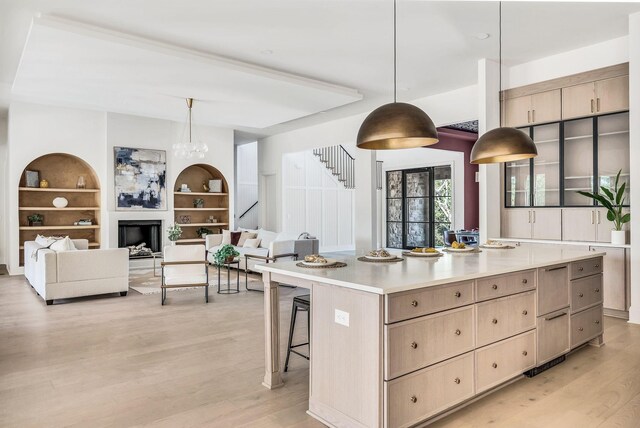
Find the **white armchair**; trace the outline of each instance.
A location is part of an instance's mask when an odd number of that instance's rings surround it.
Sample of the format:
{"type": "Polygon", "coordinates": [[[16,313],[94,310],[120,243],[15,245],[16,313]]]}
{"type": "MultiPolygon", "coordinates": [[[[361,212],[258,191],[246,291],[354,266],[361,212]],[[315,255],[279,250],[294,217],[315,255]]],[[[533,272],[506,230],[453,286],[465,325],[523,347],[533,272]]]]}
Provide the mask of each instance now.
{"type": "Polygon", "coordinates": [[[24,248],[25,276],[31,285],[46,302],[50,306],[55,299],[60,299],[102,294],[119,292],[122,297],[128,293],[129,261],[129,251],[123,248],[113,249],[102,249],[88,250],[88,240],[73,240],[77,250],[57,252],[42,246],[33,241],[25,241],[24,248]]]}
{"type": "Polygon", "coordinates": [[[204,245],[176,245],[164,247],[164,260],[161,264],[162,268],[162,282],[161,286],[162,290],[161,304],[164,305],[166,298],[166,288],[197,287],[201,286],[205,288],[205,302],[208,303],[208,293],[209,281],[205,247],[204,245]]]}

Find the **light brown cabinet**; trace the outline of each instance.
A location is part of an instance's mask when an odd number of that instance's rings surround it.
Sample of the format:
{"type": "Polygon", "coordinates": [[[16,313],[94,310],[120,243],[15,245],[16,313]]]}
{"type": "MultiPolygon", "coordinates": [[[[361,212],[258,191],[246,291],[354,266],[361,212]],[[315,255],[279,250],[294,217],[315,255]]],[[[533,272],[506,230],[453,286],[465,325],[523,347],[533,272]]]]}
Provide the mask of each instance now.
{"type": "Polygon", "coordinates": [[[517,127],[535,124],[557,121],[561,120],[561,91],[558,89],[504,100],[504,107],[505,125],[511,127],[517,127]]]}
{"type": "Polygon", "coordinates": [[[569,268],[567,264],[563,265],[552,266],[538,269],[538,296],[537,315],[540,316],[565,308],[569,305],[569,268]]]}
{"type": "Polygon", "coordinates": [[[570,350],[569,311],[569,307],[565,309],[543,316],[537,318],[537,365],[540,365],[566,353],[570,350]]]}
{"type": "Polygon", "coordinates": [[[503,217],[502,234],[504,238],[523,239],[558,240],[562,239],[561,215],[561,209],[546,208],[544,209],[507,209],[503,210],[503,217]]]}
{"type": "Polygon", "coordinates": [[[627,110],[629,109],[629,81],[628,76],[620,76],[613,78],[590,82],[568,87],[562,89],[562,120],[588,116],[627,110]]]}
{"type": "Polygon", "coordinates": [[[535,328],[536,323],[535,319],[536,297],[535,291],[532,291],[489,301],[477,304],[476,319],[476,340],[477,346],[483,346],[531,329],[535,328]]]}
{"type": "MultiPolygon", "coordinates": [[[[564,208],[562,211],[562,240],[569,241],[602,242],[607,243],[611,242],[611,232],[614,224],[607,219],[607,210],[602,208],[564,208]]],[[[623,230],[629,231],[629,223],[624,225],[623,230]]],[[[623,209],[623,212],[628,212],[628,209],[623,209]]]]}
{"type": "Polygon", "coordinates": [[[593,246],[589,248],[594,251],[604,251],[606,254],[603,259],[603,305],[608,315],[626,318],[628,316],[627,312],[629,308],[630,273],[629,271],[630,249],[593,246]]]}

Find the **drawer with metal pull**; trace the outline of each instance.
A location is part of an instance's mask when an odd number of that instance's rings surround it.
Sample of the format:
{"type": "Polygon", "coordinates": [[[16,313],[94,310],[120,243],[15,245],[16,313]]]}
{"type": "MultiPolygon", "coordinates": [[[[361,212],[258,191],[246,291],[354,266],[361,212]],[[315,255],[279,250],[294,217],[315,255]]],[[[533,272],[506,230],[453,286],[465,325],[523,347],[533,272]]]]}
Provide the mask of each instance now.
{"type": "Polygon", "coordinates": [[[473,350],[474,346],[474,330],[473,326],[474,314],[474,306],[468,306],[461,308],[455,309],[403,322],[385,326],[385,379],[389,380],[436,363],[448,358],[473,350]]]}
{"type": "Polygon", "coordinates": [[[569,329],[570,317],[569,313],[570,309],[567,307],[560,310],[537,318],[537,365],[540,365],[568,352],[570,348],[569,329]]]}
{"type": "Polygon", "coordinates": [[[602,305],[600,305],[575,314],[571,315],[571,347],[572,349],[602,334],[603,332],[603,312],[602,305]]]}
{"type": "Polygon", "coordinates": [[[385,426],[390,428],[409,427],[449,408],[473,396],[474,392],[474,352],[468,353],[433,366],[385,383],[385,394],[387,398],[387,422],[385,426]]]}
{"type": "Polygon", "coordinates": [[[535,291],[528,292],[501,298],[477,304],[476,316],[477,342],[478,347],[486,345],[526,331],[536,327],[536,295],[535,291]]]}
{"type": "Polygon", "coordinates": [[[569,265],[564,264],[538,268],[538,301],[537,314],[538,316],[547,314],[569,306],[569,265]]]}
{"type": "Polygon", "coordinates": [[[482,301],[535,289],[536,285],[535,278],[535,270],[528,270],[530,271],[519,272],[486,278],[478,279],[476,283],[476,297],[477,301],[482,301]]]}
{"type": "Polygon", "coordinates": [[[571,271],[571,279],[575,279],[596,274],[597,274],[602,272],[603,261],[602,257],[598,257],[594,258],[570,263],[571,271]]]}
{"type": "Polygon", "coordinates": [[[536,332],[533,330],[526,333],[507,339],[477,350],[476,353],[476,393],[478,393],[500,384],[536,366],[536,359],[535,355],[536,345],[536,332]]]}
{"type": "Polygon", "coordinates": [[[398,293],[393,294],[386,296],[385,323],[392,323],[430,314],[474,303],[473,289],[473,281],[468,281],[447,285],[427,287],[421,289],[398,293]]]}
{"type": "Polygon", "coordinates": [[[603,302],[602,285],[603,287],[603,275],[601,274],[591,276],[571,281],[571,311],[574,313],[586,308],[603,302]]]}

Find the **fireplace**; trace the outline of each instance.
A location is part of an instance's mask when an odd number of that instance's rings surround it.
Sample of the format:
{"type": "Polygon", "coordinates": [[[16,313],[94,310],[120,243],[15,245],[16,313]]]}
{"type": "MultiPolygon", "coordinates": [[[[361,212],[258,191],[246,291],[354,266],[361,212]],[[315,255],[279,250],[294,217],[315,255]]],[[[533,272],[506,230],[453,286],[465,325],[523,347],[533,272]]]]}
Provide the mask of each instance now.
{"type": "Polygon", "coordinates": [[[162,220],[120,220],[118,223],[118,248],[129,248],[130,252],[130,258],[139,258],[152,257],[152,253],[160,253],[162,250],[162,220]]]}

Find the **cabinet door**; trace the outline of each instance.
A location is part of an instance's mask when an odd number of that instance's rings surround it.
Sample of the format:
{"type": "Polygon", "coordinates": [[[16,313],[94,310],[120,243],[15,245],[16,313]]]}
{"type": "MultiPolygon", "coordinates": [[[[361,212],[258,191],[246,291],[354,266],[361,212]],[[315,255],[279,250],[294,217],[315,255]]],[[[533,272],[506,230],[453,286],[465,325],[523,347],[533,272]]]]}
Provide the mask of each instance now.
{"type": "Polygon", "coordinates": [[[569,351],[570,347],[569,312],[569,307],[559,311],[543,316],[537,318],[537,365],[540,365],[569,351]]]}
{"type": "Polygon", "coordinates": [[[510,127],[516,127],[526,125],[531,123],[531,114],[532,96],[524,96],[515,98],[507,99],[504,101],[505,119],[505,126],[510,127]]]}
{"type": "Polygon", "coordinates": [[[598,114],[627,110],[629,109],[629,79],[627,75],[603,80],[595,82],[596,110],[598,114]]]}
{"type": "Polygon", "coordinates": [[[626,288],[626,279],[627,273],[625,255],[626,250],[623,248],[601,247],[594,246],[590,248],[594,251],[601,251],[606,252],[603,261],[603,305],[605,308],[623,311],[627,311],[626,288]]]}
{"type": "Polygon", "coordinates": [[[562,210],[558,208],[559,209],[537,209],[532,211],[532,222],[533,226],[532,231],[532,239],[551,240],[562,240],[562,210]]]}
{"type": "MultiPolygon", "coordinates": [[[[607,218],[607,210],[603,208],[596,209],[597,242],[607,243],[611,243],[611,232],[614,228],[613,222],[609,221],[607,218]]],[[[623,228],[628,234],[629,228],[629,223],[623,224],[623,228]]],[[[623,208],[623,213],[629,213],[629,208],[623,208]]]]}
{"type": "Polygon", "coordinates": [[[529,239],[532,237],[531,210],[527,209],[503,209],[502,233],[503,237],[508,238],[525,239],[529,239]]]}
{"type": "Polygon", "coordinates": [[[531,123],[541,123],[552,122],[561,120],[561,89],[548,91],[532,95],[531,109],[531,123]]]}
{"type": "Polygon", "coordinates": [[[593,82],[573,86],[562,89],[562,120],[593,115],[595,112],[595,86],[593,82]]]}
{"type": "Polygon", "coordinates": [[[595,209],[587,208],[571,208],[567,209],[562,209],[562,240],[569,241],[581,241],[594,242],[596,239],[596,214],[595,209]]]}

